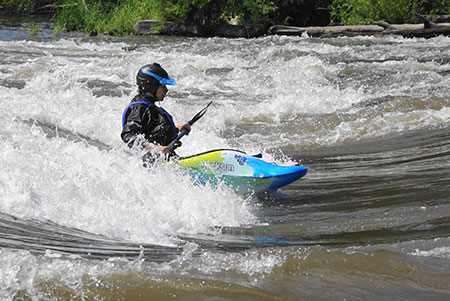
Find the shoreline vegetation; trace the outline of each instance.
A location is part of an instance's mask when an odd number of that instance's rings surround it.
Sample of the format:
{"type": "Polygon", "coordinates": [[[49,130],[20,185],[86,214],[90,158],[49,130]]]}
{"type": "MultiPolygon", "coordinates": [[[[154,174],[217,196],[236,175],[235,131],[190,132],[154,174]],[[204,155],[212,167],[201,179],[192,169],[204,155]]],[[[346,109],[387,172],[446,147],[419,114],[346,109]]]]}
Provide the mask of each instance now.
{"type": "Polygon", "coordinates": [[[157,34],[163,35],[241,37],[251,38],[271,34],[296,35],[306,34],[316,37],[325,37],[398,34],[407,37],[431,37],[439,35],[450,35],[450,0],[444,0],[145,0],[3,0],[0,6],[0,13],[37,14],[51,14],[53,18],[55,34],[62,31],[73,31],[87,33],[94,35],[101,33],[118,36],[157,34]]]}

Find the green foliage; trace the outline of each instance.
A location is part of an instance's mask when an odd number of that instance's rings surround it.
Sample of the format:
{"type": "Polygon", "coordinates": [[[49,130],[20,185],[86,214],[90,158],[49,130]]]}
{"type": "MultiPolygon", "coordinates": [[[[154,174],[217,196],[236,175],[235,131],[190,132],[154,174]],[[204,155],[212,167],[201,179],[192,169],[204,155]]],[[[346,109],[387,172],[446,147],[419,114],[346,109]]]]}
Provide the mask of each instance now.
{"type": "Polygon", "coordinates": [[[34,36],[37,35],[40,30],[40,27],[34,24],[30,24],[32,25],[28,25],[27,28],[29,32],[30,36],[34,36]]]}
{"type": "Polygon", "coordinates": [[[332,20],[336,22],[340,22],[347,25],[356,24],[369,24],[379,20],[384,20],[390,23],[397,23],[412,22],[416,20],[413,14],[415,12],[421,12],[427,14],[431,13],[433,14],[442,13],[440,14],[450,13],[450,0],[334,0],[331,6],[331,12],[332,20]]]}
{"type": "Polygon", "coordinates": [[[274,3],[278,8],[269,15],[273,24],[281,24],[295,26],[328,25],[329,21],[329,12],[328,8],[334,0],[275,0],[274,3]]]}
{"type": "Polygon", "coordinates": [[[218,0],[214,1],[208,0],[168,0],[166,1],[160,1],[161,16],[166,20],[182,23],[204,25],[213,25],[223,23],[222,13],[225,8],[228,1],[226,0],[218,0]]]}
{"type": "Polygon", "coordinates": [[[166,20],[180,23],[213,26],[226,23],[230,17],[238,17],[239,22],[245,24],[269,24],[268,14],[276,9],[273,1],[267,0],[149,0],[145,1],[139,0],[118,0],[116,4],[104,1],[65,0],[65,7],[57,14],[55,29],[62,30],[88,32],[92,30],[122,35],[131,34],[135,23],[143,19],[166,20]]]}
{"type": "Polygon", "coordinates": [[[448,0],[425,0],[423,6],[423,11],[428,12],[434,15],[439,14],[446,15],[450,14],[450,1],[448,0]]]}
{"type": "Polygon", "coordinates": [[[283,24],[295,26],[327,25],[331,15],[332,21],[347,24],[369,24],[379,20],[384,20],[390,23],[400,23],[414,21],[413,11],[420,12],[424,14],[450,14],[450,0],[0,0],[4,8],[21,12],[30,11],[48,4],[53,4],[61,7],[55,19],[55,35],[63,30],[86,32],[93,30],[101,33],[105,32],[118,35],[132,34],[134,25],[140,20],[149,19],[207,26],[214,26],[226,23],[231,19],[237,20],[241,24],[247,24],[263,26],[278,24],[283,24]]]}
{"type": "Polygon", "coordinates": [[[145,19],[158,19],[161,17],[156,13],[155,4],[151,1],[127,0],[117,1],[117,5],[109,7],[106,7],[106,11],[103,15],[103,21],[96,30],[100,32],[107,32],[117,34],[131,34],[133,31],[133,26],[139,21],[145,19]]]}
{"type": "Polygon", "coordinates": [[[227,23],[229,18],[237,17],[240,23],[247,24],[260,24],[268,22],[268,14],[277,8],[271,0],[169,0],[167,1],[161,1],[162,15],[166,20],[175,21],[177,22],[210,26],[227,23]]]}
{"type": "Polygon", "coordinates": [[[404,22],[413,20],[414,16],[413,13],[421,7],[423,0],[335,0],[331,6],[332,10],[331,14],[333,21],[339,21],[345,24],[370,24],[375,21],[382,20],[392,23],[404,22]]]}
{"type": "Polygon", "coordinates": [[[86,32],[93,30],[100,32],[106,32],[111,34],[126,35],[132,33],[134,24],[140,20],[147,19],[159,19],[158,11],[155,5],[157,1],[120,0],[116,4],[109,2],[94,1],[86,2],[86,7],[82,0],[68,0],[67,5],[62,8],[57,14],[55,28],[57,31],[64,30],[86,32]]]}
{"type": "Polygon", "coordinates": [[[247,24],[260,24],[262,25],[270,23],[269,14],[275,11],[277,7],[274,3],[274,1],[266,0],[245,0],[241,1],[237,0],[235,1],[228,1],[229,5],[225,11],[225,14],[230,17],[237,16],[240,23],[247,24]]]}

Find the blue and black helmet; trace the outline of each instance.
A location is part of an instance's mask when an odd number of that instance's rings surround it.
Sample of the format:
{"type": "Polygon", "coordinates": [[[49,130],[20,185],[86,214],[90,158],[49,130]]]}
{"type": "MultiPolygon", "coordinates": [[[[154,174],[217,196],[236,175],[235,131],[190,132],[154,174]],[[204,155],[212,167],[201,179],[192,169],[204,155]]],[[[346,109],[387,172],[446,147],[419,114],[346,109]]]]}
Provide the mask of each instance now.
{"type": "Polygon", "coordinates": [[[140,68],[136,77],[136,80],[140,94],[141,93],[149,92],[156,96],[156,91],[160,85],[176,85],[175,81],[171,78],[165,70],[157,63],[146,65],[140,68]]]}

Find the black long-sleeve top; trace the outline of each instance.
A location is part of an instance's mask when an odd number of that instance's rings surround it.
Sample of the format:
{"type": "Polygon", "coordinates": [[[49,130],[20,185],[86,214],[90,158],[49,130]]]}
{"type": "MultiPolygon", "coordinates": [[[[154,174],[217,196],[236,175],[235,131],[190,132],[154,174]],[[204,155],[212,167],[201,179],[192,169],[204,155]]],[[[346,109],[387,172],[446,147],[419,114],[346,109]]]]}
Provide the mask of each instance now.
{"type": "Polygon", "coordinates": [[[151,97],[138,95],[132,100],[130,104],[125,110],[123,114],[123,129],[121,135],[122,140],[131,147],[133,146],[138,135],[142,135],[145,140],[143,144],[148,143],[156,144],[166,146],[177,136],[178,132],[170,114],[162,108],[156,106],[155,103],[156,99],[151,97]]]}

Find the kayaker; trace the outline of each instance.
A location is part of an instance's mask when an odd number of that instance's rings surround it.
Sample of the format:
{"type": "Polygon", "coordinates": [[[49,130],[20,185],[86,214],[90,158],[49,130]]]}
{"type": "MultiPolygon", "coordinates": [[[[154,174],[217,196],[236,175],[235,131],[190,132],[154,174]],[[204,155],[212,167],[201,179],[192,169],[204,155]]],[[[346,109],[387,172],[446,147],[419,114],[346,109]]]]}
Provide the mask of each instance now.
{"type": "MultiPolygon", "coordinates": [[[[185,122],[175,125],[171,115],[161,107],[156,106],[154,102],[162,102],[168,92],[167,85],[176,85],[176,83],[158,63],[154,63],[141,67],[137,74],[136,80],[138,88],[138,93],[131,101],[123,113],[122,122],[123,129],[121,135],[122,140],[132,148],[136,143],[140,147],[150,150],[156,149],[165,154],[171,154],[173,150],[169,150],[167,145],[174,140],[178,133],[184,129],[189,133],[191,129],[189,123],[185,122]]],[[[180,146],[182,142],[178,142],[174,148],[180,146]]]]}

